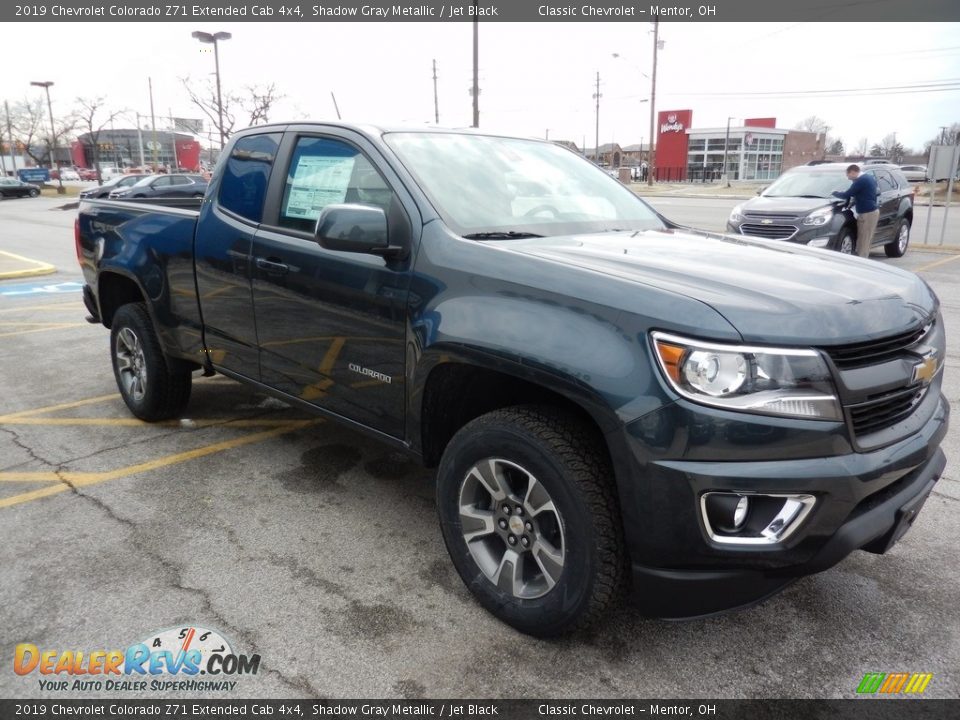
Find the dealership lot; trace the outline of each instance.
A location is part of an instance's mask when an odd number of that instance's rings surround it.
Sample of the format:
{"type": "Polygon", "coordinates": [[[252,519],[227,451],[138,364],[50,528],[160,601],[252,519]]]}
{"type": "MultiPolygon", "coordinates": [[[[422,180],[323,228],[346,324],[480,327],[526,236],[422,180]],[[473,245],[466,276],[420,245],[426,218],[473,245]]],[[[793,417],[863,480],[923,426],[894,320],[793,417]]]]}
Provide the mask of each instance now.
{"type": "MultiPolygon", "coordinates": [[[[483,612],[463,588],[447,558],[436,519],[430,473],[378,443],[216,377],[196,380],[187,419],[149,426],[132,418],[117,395],[107,352],[108,332],[84,322],[72,238],[73,211],[56,210],[56,200],[0,203],[0,249],[56,265],[60,272],[40,278],[0,281],[0,649],[8,670],[0,674],[0,696],[18,698],[68,696],[40,689],[36,673],[21,678],[8,671],[15,643],[61,650],[120,649],[172,627],[201,627],[220,631],[236,652],[262,656],[259,674],[237,678],[237,690],[210,696],[457,697],[851,697],[864,672],[933,672],[926,696],[958,697],[960,568],[955,561],[960,527],[960,433],[955,424],[945,443],[949,467],[912,531],[885,558],[858,552],[827,573],[805,579],[758,607],[716,618],[680,623],[643,619],[625,607],[592,634],[548,643],[520,635],[483,612]]],[[[920,273],[940,295],[949,332],[945,391],[954,405],[960,392],[960,254],[911,251],[893,263],[920,273]]],[[[720,230],[734,201],[669,198],[652,201],[668,218],[720,230]]],[[[113,696],[96,689],[85,696],[113,696]]]]}

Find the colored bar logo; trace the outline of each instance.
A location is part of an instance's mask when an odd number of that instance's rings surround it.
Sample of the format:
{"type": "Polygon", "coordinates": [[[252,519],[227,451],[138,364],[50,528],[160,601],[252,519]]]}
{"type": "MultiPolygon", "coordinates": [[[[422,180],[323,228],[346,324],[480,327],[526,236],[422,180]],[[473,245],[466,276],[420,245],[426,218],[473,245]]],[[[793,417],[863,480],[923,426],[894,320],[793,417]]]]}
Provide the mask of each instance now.
{"type": "Polygon", "coordinates": [[[859,694],[922,694],[933,677],[933,673],[902,673],[866,673],[855,691],[859,694]]]}

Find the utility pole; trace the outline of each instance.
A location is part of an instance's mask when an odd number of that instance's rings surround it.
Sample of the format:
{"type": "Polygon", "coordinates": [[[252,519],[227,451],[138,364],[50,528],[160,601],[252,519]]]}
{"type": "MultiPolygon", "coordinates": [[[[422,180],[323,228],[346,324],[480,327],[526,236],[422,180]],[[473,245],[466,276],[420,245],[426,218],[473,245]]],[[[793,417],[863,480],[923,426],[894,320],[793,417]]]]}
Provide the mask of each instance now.
{"type": "Polygon", "coordinates": [[[331,96],[337,116],[338,120],[342,119],[341,116],[337,102],[333,91],[331,91],[331,96]]]}
{"type": "Polygon", "coordinates": [[[151,145],[152,154],[153,172],[156,173],[158,164],[158,146],[156,128],[154,109],[154,105],[152,89],[152,78],[148,77],[149,92],[150,98],[151,121],[152,131],[152,147],[151,145]]]}
{"type": "Polygon", "coordinates": [[[655,129],[656,109],[656,88],[658,45],[659,41],[658,32],[659,21],[656,18],[653,22],[654,26],[653,35],[653,62],[651,80],[650,109],[650,141],[648,179],[648,186],[652,187],[654,178],[655,155],[654,134],[655,129]]]}
{"type": "MultiPolygon", "coordinates": [[[[50,155],[50,163],[51,171],[56,169],[57,165],[55,157],[57,136],[55,127],[49,88],[54,84],[52,81],[41,82],[35,81],[30,83],[33,86],[41,87],[45,89],[47,100],[51,130],[50,155]]],[[[58,174],[58,181],[57,194],[65,194],[65,190],[59,171],[58,174]]]]}
{"type": "Polygon", "coordinates": [[[730,129],[730,121],[732,118],[728,116],[727,120],[725,141],[724,150],[723,173],[726,180],[726,187],[731,187],[728,171],[728,152],[730,129]]]}
{"type": "Polygon", "coordinates": [[[433,59],[433,85],[434,95],[435,117],[435,124],[439,126],[438,92],[438,87],[437,83],[438,79],[437,74],[436,59],[433,59]]]}
{"type": "Polygon", "coordinates": [[[141,169],[145,164],[145,159],[143,139],[142,134],[141,117],[140,113],[136,113],[137,129],[138,141],[139,147],[140,165],[141,169]]]}
{"type": "Polygon", "coordinates": [[[13,171],[15,176],[17,174],[16,151],[13,135],[8,103],[5,99],[4,103],[5,109],[7,131],[9,142],[10,152],[13,165],[13,171]]]}
{"type": "Polygon", "coordinates": [[[550,129],[548,128],[546,128],[545,133],[545,139],[548,140],[549,140],[549,133],[550,129]]]}
{"type": "Polygon", "coordinates": [[[479,128],[479,72],[478,68],[479,54],[479,25],[478,0],[474,0],[473,5],[474,14],[473,29],[473,84],[472,88],[473,100],[473,122],[472,127],[479,128]]]}
{"type": "Polygon", "coordinates": [[[940,129],[941,129],[940,144],[945,144],[945,133],[948,128],[946,127],[948,126],[941,126],[940,129]]]}
{"type": "Polygon", "coordinates": [[[599,102],[601,97],[600,88],[600,75],[598,70],[596,76],[596,89],[593,97],[595,100],[595,121],[596,125],[595,130],[595,152],[594,157],[595,163],[599,165],[599,102]]]}

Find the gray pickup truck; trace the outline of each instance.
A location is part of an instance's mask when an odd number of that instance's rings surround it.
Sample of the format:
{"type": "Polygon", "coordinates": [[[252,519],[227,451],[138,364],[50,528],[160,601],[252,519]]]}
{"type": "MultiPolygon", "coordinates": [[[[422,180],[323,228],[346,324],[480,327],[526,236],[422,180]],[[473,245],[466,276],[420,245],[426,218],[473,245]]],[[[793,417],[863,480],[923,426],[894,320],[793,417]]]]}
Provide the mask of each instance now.
{"type": "Polygon", "coordinates": [[[677,227],[594,165],[554,143],[460,131],[386,129],[342,124],[305,123],[254,127],[234,136],[220,158],[204,199],[164,205],[98,200],[81,202],[76,238],[90,320],[110,328],[110,352],[117,384],[132,413],[148,421],[176,417],[188,403],[193,372],[218,373],[372,435],[436,468],[436,498],[443,538],[462,581],[489,611],[524,632],[545,636],[566,632],[594,620],[629,587],[640,610],[659,617],[694,617],[752,603],[803,575],[829,568],[857,548],[883,554],[907,531],[945,467],[942,441],[950,412],[941,390],[945,337],[936,295],[918,276],[884,264],[764,239],[715,235],[677,227]]]}

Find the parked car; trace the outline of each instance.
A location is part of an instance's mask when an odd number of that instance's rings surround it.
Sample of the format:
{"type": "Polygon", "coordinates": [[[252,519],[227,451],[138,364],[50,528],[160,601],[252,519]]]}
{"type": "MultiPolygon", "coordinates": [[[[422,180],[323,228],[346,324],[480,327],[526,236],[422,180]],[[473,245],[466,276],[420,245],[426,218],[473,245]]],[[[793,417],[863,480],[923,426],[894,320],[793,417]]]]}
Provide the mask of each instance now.
{"type": "Polygon", "coordinates": [[[36,197],[40,195],[40,189],[38,186],[24,182],[14,178],[4,177],[0,177],[0,196],[7,197],[36,197]]]}
{"type": "Polygon", "coordinates": [[[928,180],[927,167],[922,165],[901,165],[900,169],[906,179],[912,182],[924,182],[928,180]]]}
{"type": "Polygon", "coordinates": [[[83,199],[108,198],[111,192],[130,187],[144,178],[142,175],[124,175],[122,176],[116,176],[99,186],[82,191],[79,196],[83,199]]]}
{"type": "MultiPolygon", "coordinates": [[[[847,163],[829,163],[812,166],[806,165],[793,168],[785,172],[756,197],[736,206],[729,217],[726,228],[732,233],[779,240],[833,250],[847,254],[854,253],[857,241],[855,216],[850,204],[832,197],[832,191],[845,190],[851,185],[846,176],[847,163]]],[[[882,246],[888,257],[901,257],[907,250],[913,218],[913,188],[897,166],[875,163],[863,167],[862,172],[875,176],[878,187],[879,218],[871,247],[882,246]]]]}
{"type": "MultiPolygon", "coordinates": [[[[204,199],[183,199],[179,207],[94,200],[82,203],[74,230],[89,320],[109,328],[112,373],[130,413],[149,422],[179,417],[189,403],[193,372],[218,373],[377,438],[436,470],[435,494],[442,539],[465,585],[492,614],[524,632],[547,637],[597,620],[631,584],[643,612],[662,617],[695,617],[756,602],[801,576],[827,569],[857,549],[884,554],[907,532],[943,473],[950,406],[942,391],[947,333],[932,286],[908,270],[793,245],[679,228],[584,158],[547,141],[428,129],[386,130],[364,125],[301,122],[252,128],[232,136],[204,199]]],[[[390,538],[370,539],[369,534],[345,540],[360,563],[390,538]]],[[[434,538],[420,508],[404,520],[434,538]]],[[[426,560],[420,552],[403,559],[407,578],[426,560]]],[[[305,548],[315,546],[322,528],[302,527],[305,548]]],[[[253,468],[238,482],[276,482],[253,468]]],[[[877,592],[890,592],[879,569],[877,592]]]]}
{"type": "Polygon", "coordinates": [[[114,199],[131,198],[172,197],[201,197],[205,194],[207,187],[207,181],[200,175],[188,174],[161,174],[142,177],[139,181],[129,187],[115,190],[110,193],[109,197],[114,199]]]}
{"type": "Polygon", "coordinates": [[[77,171],[82,181],[93,181],[97,180],[97,174],[95,169],[86,168],[82,168],[77,171]]]}
{"type": "Polygon", "coordinates": [[[79,173],[75,170],[68,168],[62,168],[59,172],[61,181],[80,181],[81,177],[79,173]]]}

